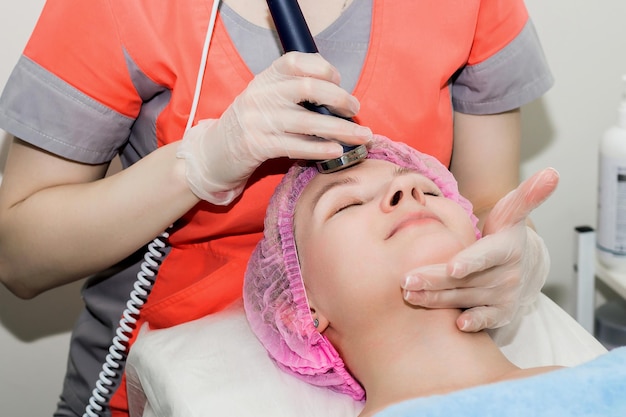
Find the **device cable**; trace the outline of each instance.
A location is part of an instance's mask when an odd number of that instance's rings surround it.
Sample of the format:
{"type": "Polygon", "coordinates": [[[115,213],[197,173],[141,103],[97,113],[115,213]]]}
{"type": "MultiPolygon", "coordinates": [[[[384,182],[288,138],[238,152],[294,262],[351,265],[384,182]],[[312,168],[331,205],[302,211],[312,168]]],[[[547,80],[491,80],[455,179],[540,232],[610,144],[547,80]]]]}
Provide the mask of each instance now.
{"type": "MultiPolygon", "coordinates": [[[[137,275],[137,279],[130,294],[113,339],[110,346],[97,381],[88,401],[83,417],[99,417],[110,399],[116,380],[128,354],[129,342],[135,328],[140,311],[146,301],[154,283],[158,269],[163,259],[166,243],[171,227],[157,237],[149,244],[144,256],[144,260],[137,275]]],[[[205,38],[191,107],[185,131],[189,130],[193,124],[195,118],[208,57],[208,53],[215,26],[220,0],[214,0],[208,27],[205,38]]]]}

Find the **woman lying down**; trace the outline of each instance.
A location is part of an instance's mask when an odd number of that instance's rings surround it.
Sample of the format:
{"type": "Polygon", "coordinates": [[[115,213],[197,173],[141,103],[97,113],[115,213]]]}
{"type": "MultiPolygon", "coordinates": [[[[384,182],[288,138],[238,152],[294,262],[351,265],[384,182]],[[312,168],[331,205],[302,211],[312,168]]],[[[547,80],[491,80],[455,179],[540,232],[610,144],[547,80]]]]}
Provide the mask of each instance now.
{"type": "MultiPolygon", "coordinates": [[[[267,210],[264,237],[251,257],[245,279],[244,296],[245,310],[252,329],[280,368],[308,382],[346,394],[365,403],[361,416],[455,415],[544,415],[626,416],[626,350],[619,349],[576,368],[542,367],[521,370],[506,358],[486,332],[470,333],[459,331],[455,323],[460,309],[420,309],[405,302],[397,277],[421,265],[442,264],[480,237],[470,203],[458,193],[457,185],[450,172],[435,159],[384,137],[376,137],[370,146],[369,158],[354,168],[320,176],[314,168],[295,164],[278,187],[267,210]],[[616,360],[623,365],[614,370],[616,360]]],[[[546,197],[559,180],[556,172],[548,168],[518,188],[538,186],[546,197]]]]}

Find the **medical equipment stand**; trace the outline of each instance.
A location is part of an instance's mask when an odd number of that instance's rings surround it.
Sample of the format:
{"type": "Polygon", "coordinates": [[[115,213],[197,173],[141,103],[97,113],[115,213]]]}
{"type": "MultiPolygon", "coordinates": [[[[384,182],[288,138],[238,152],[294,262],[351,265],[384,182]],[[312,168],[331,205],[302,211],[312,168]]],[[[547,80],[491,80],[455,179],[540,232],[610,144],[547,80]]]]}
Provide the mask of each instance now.
{"type": "Polygon", "coordinates": [[[575,318],[589,333],[594,334],[595,318],[595,282],[596,278],[605,284],[622,298],[626,300],[626,273],[609,270],[597,261],[595,248],[596,240],[596,234],[594,229],[588,226],[580,226],[575,228],[575,232],[577,236],[576,262],[574,266],[574,270],[576,275],[576,311],[575,318]]]}
{"type": "Polygon", "coordinates": [[[588,226],[581,226],[574,228],[577,235],[576,262],[574,268],[576,275],[576,319],[583,328],[592,334],[594,333],[595,287],[595,230],[588,226]]]}

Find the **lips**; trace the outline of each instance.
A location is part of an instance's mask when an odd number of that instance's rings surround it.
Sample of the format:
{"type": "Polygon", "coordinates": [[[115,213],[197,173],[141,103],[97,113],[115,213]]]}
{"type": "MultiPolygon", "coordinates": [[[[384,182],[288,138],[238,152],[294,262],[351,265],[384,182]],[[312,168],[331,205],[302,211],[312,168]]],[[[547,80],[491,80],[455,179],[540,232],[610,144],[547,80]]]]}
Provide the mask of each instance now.
{"type": "Polygon", "coordinates": [[[410,213],[404,216],[394,225],[389,234],[385,239],[386,240],[392,237],[397,233],[402,230],[408,227],[420,225],[435,221],[441,223],[443,223],[441,219],[433,213],[429,211],[425,210],[420,210],[422,211],[410,213]]]}

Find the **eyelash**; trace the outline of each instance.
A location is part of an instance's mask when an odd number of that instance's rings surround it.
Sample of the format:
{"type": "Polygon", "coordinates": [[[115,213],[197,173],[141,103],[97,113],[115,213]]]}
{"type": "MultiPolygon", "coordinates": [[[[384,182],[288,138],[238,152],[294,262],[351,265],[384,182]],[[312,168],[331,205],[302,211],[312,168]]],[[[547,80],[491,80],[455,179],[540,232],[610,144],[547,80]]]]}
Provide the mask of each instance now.
{"type": "Polygon", "coordinates": [[[336,214],[348,208],[356,206],[359,206],[363,204],[364,203],[360,201],[356,201],[346,204],[345,204],[339,207],[333,214],[336,214]]]}

